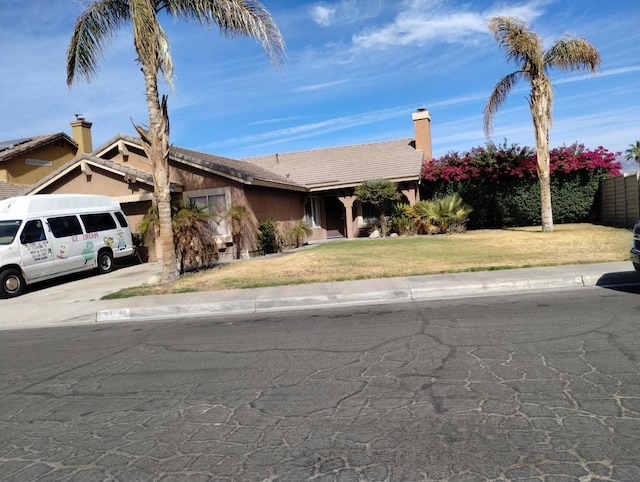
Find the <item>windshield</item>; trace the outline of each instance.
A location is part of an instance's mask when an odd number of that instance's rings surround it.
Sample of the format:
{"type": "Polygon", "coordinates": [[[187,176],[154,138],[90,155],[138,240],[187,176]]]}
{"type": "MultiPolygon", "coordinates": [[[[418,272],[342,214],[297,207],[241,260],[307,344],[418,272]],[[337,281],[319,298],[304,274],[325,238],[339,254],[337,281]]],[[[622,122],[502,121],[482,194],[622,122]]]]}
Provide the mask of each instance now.
{"type": "Polygon", "coordinates": [[[0,220],[0,245],[8,245],[12,243],[21,224],[21,220],[0,220]]]}

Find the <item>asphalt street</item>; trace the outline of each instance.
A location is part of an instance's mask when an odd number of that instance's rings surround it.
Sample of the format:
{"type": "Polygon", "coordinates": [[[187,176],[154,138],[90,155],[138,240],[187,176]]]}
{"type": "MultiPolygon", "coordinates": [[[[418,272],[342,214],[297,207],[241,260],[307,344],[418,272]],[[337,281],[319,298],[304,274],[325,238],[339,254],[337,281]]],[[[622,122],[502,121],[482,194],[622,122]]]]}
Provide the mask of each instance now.
{"type": "Polygon", "coordinates": [[[577,290],[298,311],[193,318],[4,331],[0,340],[0,479],[4,481],[175,480],[242,481],[635,481],[640,480],[640,298],[632,289],[587,287],[577,290]]]}

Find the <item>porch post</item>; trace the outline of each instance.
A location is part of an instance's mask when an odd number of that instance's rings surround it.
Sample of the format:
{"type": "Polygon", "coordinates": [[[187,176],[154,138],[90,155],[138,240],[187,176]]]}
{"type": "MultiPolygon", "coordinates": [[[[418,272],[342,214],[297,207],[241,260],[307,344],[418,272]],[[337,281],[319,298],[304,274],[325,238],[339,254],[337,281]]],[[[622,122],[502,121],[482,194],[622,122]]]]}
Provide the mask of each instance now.
{"type": "Polygon", "coordinates": [[[402,189],[402,194],[406,197],[408,201],[410,206],[411,206],[415,205],[418,200],[418,192],[417,188],[413,187],[411,188],[402,189]]]}
{"type": "Polygon", "coordinates": [[[340,196],[338,198],[343,205],[345,209],[346,238],[354,238],[353,213],[352,207],[356,199],[356,196],[340,196]]]}

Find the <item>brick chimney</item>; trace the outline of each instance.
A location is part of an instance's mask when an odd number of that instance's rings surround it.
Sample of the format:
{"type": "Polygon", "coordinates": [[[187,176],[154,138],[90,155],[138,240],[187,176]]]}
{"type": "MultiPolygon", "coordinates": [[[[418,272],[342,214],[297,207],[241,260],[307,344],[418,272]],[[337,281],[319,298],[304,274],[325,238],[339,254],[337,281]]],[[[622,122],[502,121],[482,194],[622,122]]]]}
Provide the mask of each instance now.
{"type": "Polygon", "coordinates": [[[432,153],[431,130],[430,125],[431,117],[429,112],[423,108],[419,108],[412,116],[414,124],[415,138],[415,149],[423,152],[423,160],[429,160],[433,158],[432,153]]]}
{"type": "Polygon", "coordinates": [[[71,122],[72,132],[72,137],[78,145],[78,154],[89,153],[93,152],[91,131],[92,123],[87,121],[81,115],[76,115],[77,121],[71,122]]]}

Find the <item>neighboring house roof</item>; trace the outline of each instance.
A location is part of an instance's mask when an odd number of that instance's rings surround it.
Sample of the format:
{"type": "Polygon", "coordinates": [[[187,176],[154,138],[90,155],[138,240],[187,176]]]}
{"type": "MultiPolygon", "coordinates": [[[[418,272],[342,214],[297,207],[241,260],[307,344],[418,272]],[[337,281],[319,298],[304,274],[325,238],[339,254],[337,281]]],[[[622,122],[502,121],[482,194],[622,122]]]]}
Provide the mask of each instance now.
{"type": "MultiPolygon", "coordinates": [[[[307,190],[302,185],[278,174],[251,163],[243,161],[187,149],[170,146],[170,158],[175,161],[198,168],[202,170],[246,184],[263,186],[302,191],[307,190]]],[[[116,148],[126,148],[126,144],[142,149],[140,138],[119,134],[94,151],[95,155],[106,157],[108,153],[116,148]]]]}
{"type": "Polygon", "coordinates": [[[419,180],[423,153],[415,149],[413,139],[408,138],[382,142],[277,154],[247,158],[242,160],[273,172],[305,186],[312,191],[355,186],[366,180],[373,179],[388,179],[394,182],[419,180]]]}
{"type": "Polygon", "coordinates": [[[0,180],[0,200],[24,194],[27,188],[28,187],[7,183],[0,180]]]}
{"type": "Polygon", "coordinates": [[[59,140],[65,140],[77,149],[77,144],[71,137],[64,133],[60,132],[55,134],[37,136],[25,138],[0,141],[0,163],[22,154],[56,141],[59,140]]]}

